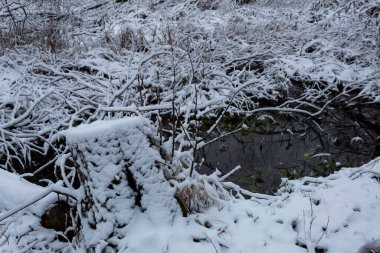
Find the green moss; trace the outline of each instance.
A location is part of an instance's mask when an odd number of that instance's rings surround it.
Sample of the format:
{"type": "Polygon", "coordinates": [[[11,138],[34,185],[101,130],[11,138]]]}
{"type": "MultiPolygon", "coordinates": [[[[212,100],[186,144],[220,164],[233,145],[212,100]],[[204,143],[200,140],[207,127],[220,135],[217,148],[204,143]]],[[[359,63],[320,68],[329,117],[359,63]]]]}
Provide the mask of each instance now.
{"type": "Polygon", "coordinates": [[[241,185],[245,185],[246,188],[248,188],[248,190],[253,191],[253,192],[257,190],[257,188],[260,184],[264,183],[263,176],[262,178],[262,173],[259,171],[255,171],[257,172],[253,172],[253,174],[249,175],[246,177],[241,178],[237,180],[237,183],[241,185]]]}
{"type": "Polygon", "coordinates": [[[215,122],[215,119],[207,118],[203,118],[202,117],[201,122],[202,127],[208,128],[212,126],[215,122]]]}
{"type": "Polygon", "coordinates": [[[251,128],[247,127],[246,128],[242,128],[241,133],[243,136],[246,136],[250,134],[251,132],[251,128]]]}
{"type": "Polygon", "coordinates": [[[287,178],[290,180],[296,179],[297,178],[297,174],[296,173],[292,173],[288,170],[290,169],[285,168],[287,169],[283,169],[281,175],[282,173],[282,177],[287,178]]]}
{"type": "Polygon", "coordinates": [[[262,176],[262,174],[259,170],[258,172],[256,172],[249,177],[253,180],[253,181],[255,185],[259,184],[264,183],[262,176]]]}

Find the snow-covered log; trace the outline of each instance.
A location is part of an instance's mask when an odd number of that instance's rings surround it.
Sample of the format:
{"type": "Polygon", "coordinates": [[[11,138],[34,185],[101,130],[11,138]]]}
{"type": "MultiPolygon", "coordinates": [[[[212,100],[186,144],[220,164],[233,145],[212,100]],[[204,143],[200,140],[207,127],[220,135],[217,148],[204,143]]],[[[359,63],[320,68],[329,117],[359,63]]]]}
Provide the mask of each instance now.
{"type": "Polygon", "coordinates": [[[153,132],[149,121],[141,117],[131,117],[123,119],[107,121],[100,121],[70,129],[65,134],[69,146],[79,166],[79,177],[85,192],[85,196],[80,206],[81,234],[81,242],[87,248],[95,248],[97,253],[107,247],[111,247],[118,252],[123,252],[127,246],[120,243],[122,238],[128,235],[129,225],[137,217],[146,216],[147,219],[157,222],[169,223],[181,211],[174,197],[175,189],[169,183],[164,175],[164,168],[160,165],[163,161],[160,155],[159,150],[155,145],[153,132]]]}

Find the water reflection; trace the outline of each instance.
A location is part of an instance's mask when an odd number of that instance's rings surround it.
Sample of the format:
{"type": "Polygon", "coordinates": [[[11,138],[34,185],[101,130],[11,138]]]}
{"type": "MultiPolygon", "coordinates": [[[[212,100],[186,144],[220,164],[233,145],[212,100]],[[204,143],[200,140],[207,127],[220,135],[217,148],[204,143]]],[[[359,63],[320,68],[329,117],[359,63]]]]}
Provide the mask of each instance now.
{"type": "Polygon", "coordinates": [[[239,164],[243,167],[229,179],[252,191],[271,194],[275,192],[281,181],[281,177],[297,178],[303,176],[324,176],[344,166],[359,166],[373,158],[379,155],[379,125],[380,117],[378,109],[365,112],[360,111],[340,112],[331,111],[319,119],[309,119],[300,116],[272,115],[263,116],[251,121],[248,129],[222,138],[206,146],[198,152],[197,160],[204,159],[203,165],[197,169],[203,173],[211,173],[215,168],[219,169],[222,173],[226,173],[239,164]]]}

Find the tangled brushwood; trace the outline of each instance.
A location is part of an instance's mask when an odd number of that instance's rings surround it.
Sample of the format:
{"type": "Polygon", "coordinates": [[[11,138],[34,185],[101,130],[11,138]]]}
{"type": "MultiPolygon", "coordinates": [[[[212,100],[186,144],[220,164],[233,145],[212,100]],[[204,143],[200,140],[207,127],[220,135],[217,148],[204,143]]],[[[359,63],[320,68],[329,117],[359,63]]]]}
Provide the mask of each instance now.
{"type": "Polygon", "coordinates": [[[86,249],[97,252],[104,250],[125,251],[121,238],[128,230],[136,213],[144,213],[151,219],[171,221],[180,212],[184,217],[213,207],[222,208],[224,203],[237,198],[265,199],[223,181],[227,178],[218,172],[208,176],[200,175],[196,170],[195,152],[225,133],[217,127],[226,114],[242,118],[262,112],[297,113],[317,120],[326,109],[341,105],[348,107],[361,103],[377,105],[380,101],[380,5],[380,1],[314,0],[272,0],[238,1],[234,0],[100,1],[84,0],[55,1],[1,0],[0,5],[0,170],[16,174],[41,188],[35,199],[26,203],[22,212],[9,214],[9,207],[0,207],[9,216],[0,223],[0,245],[15,244],[22,252],[37,252],[86,249]],[[64,206],[66,224],[55,224],[47,213],[54,213],[54,206],[64,206]],[[165,210],[165,214],[155,215],[155,209],[165,210]],[[209,119],[212,123],[202,125],[202,119],[209,119]],[[47,228],[54,229],[54,233],[47,232],[47,228]],[[25,222],[20,230],[21,218],[25,222]]]}

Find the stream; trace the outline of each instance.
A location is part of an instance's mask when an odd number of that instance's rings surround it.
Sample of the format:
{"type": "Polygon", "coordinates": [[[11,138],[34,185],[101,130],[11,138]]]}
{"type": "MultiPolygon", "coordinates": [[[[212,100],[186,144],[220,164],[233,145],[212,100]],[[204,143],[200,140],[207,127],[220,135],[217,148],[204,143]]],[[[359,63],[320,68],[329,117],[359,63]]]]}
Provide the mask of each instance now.
{"type": "MultiPolygon", "coordinates": [[[[268,114],[256,115],[254,119],[248,120],[244,129],[230,135],[223,137],[202,148],[197,155],[197,160],[204,162],[197,168],[197,172],[211,174],[216,168],[224,174],[230,171],[238,165],[242,168],[229,177],[229,181],[236,183],[242,187],[251,191],[268,194],[274,194],[277,190],[283,177],[292,179],[307,176],[326,176],[344,167],[357,167],[380,155],[380,112],[378,104],[373,106],[331,109],[316,119],[310,119],[301,115],[277,114],[268,114]]],[[[217,137],[217,133],[213,137],[217,137]]]]}

